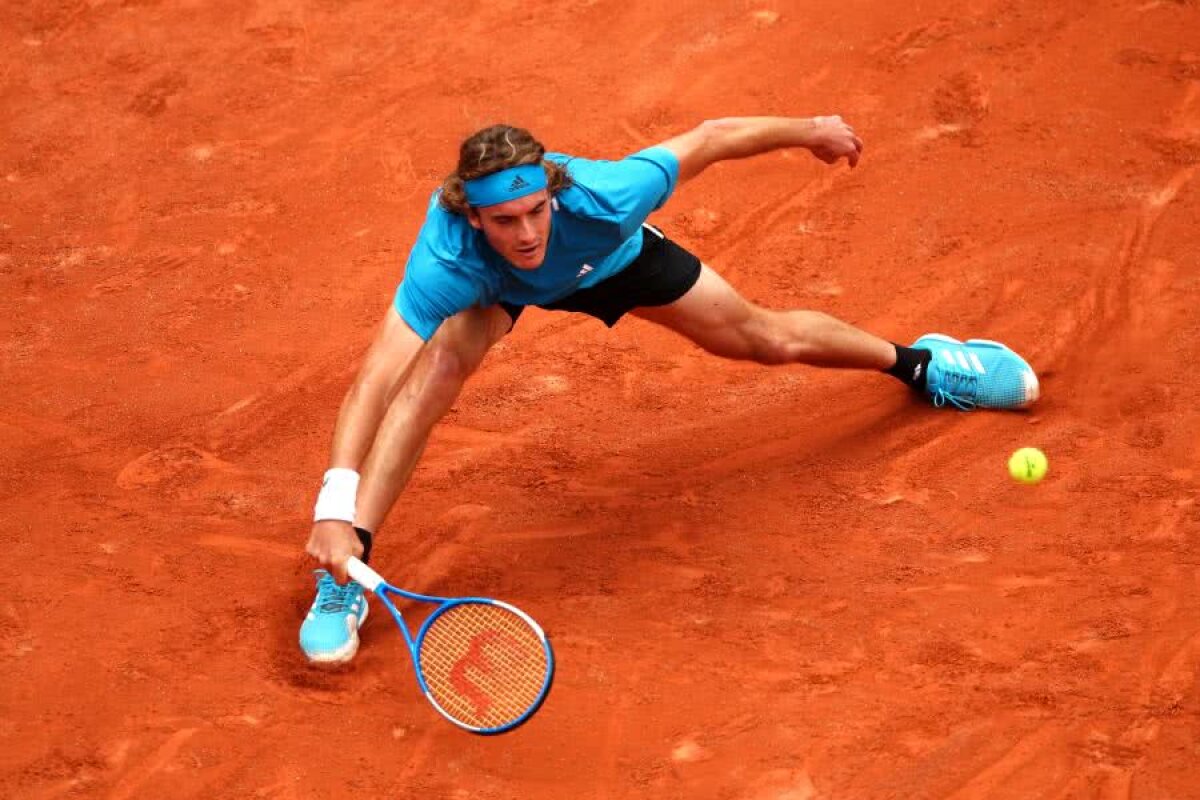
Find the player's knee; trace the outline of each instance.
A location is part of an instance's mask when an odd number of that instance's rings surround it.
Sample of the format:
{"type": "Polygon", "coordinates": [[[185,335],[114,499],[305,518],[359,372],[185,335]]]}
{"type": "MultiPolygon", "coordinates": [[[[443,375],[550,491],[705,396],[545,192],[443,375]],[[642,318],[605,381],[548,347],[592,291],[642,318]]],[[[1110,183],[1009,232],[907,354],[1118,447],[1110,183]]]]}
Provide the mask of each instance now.
{"type": "Polygon", "coordinates": [[[755,312],[745,325],[743,333],[746,340],[749,360],[765,365],[776,365],[790,363],[796,360],[797,348],[798,344],[791,332],[779,324],[773,312],[756,307],[755,312]]]}
{"type": "Polygon", "coordinates": [[[442,343],[432,343],[428,354],[429,362],[429,382],[436,389],[456,393],[475,370],[476,364],[458,348],[442,343]]]}
{"type": "Polygon", "coordinates": [[[757,340],[753,349],[753,360],[761,364],[769,366],[791,363],[796,360],[794,353],[795,349],[792,344],[778,337],[767,337],[757,340]]]}

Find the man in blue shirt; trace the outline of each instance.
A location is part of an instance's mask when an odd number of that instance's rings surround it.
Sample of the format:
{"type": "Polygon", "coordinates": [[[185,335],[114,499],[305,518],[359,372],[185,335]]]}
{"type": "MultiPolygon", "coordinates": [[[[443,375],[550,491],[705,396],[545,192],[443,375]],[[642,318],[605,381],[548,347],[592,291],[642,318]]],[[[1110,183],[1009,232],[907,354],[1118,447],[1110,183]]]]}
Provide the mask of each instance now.
{"type": "Polygon", "coordinates": [[[714,163],[792,147],[806,148],[829,165],[845,158],[853,168],[861,157],[862,141],[839,116],[806,119],[769,117],[717,119],[619,161],[598,161],[550,153],[526,130],[498,124],[478,132],[461,144],[458,166],[434,194],[396,295],[338,416],[330,462],[316,505],[307,551],[319,562],[316,599],[300,630],[301,648],[312,662],[339,664],[353,659],[367,606],[361,585],[346,579],[345,564],[351,555],[369,559],[372,539],[407,482],[434,424],[444,415],[489,349],[512,328],[525,305],[590,314],[612,326],[627,312],[672,329],[715,355],[772,365],[797,364],[879,371],[893,376],[941,407],[1025,408],[1038,399],[1039,385],[1032,368],[1012,350],[995,342],[926,334],[909,346],[894,344],[817,311],[766,309],[749,302],[717,274],[645,221],[684,182],[714,163]]]}

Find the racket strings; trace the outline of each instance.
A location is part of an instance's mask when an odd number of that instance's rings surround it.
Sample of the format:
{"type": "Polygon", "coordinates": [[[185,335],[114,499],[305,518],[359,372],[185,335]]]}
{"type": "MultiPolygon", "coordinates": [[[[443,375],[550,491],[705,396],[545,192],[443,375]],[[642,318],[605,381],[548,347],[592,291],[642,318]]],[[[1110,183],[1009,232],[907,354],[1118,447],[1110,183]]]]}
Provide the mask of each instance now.
{"type": "Polygon", "coordinates": [[[543,639],[525,619],[505,607],[486,603],[465,603],[450,607],[436,618],[424,634],[419,649],[420,667],[432,698],[447,714],[468,725],[485,728],[503,725],[519,719],[538,701],[544,689],[549,666],[543,639]]]}

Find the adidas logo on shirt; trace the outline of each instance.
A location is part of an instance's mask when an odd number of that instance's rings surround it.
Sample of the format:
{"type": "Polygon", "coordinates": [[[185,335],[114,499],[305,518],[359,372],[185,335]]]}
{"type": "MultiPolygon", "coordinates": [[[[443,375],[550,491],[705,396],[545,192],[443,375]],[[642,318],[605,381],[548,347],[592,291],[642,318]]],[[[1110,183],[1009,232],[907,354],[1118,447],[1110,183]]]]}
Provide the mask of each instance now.
{"type": "Polygon", "coordinates": [[[514,192],[519,190],[528,186],[528,182],[523,179],[520,175],[516,175],[508,188],[508,192],[514,192]]]}
{"type": "Polygon", "coordinates": [[[588,264],[584,264],[581,269],[576,276],[577,280],[582,278],[592,271],[594,268],[588,264]]]}

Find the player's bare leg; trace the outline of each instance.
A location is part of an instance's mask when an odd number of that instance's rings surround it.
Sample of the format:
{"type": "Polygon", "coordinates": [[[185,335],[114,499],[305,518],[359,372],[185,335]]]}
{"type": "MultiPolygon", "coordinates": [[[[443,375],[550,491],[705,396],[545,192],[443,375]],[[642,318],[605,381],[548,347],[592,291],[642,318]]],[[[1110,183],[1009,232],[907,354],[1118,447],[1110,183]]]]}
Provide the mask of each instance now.
{"type": "Polygon", "coordinates": [[[950,405],[959,408],[1026,408],[1039,398],[1039,385],[1035,373],[1021,357],[1001,343],[974,339],[964,342],[939,334],[926,334],[908,347],[894,344],[821,312],[801,310],[778,311],[762,308],[746,300],[714,271],[704,265],[697,283],[679,300],[664,306],[637,309],[632,313],[678,332],[711,353],[728,358],[771,364],[798,363],[825,367],[884,371],[924,394],[936,406],[950,405]]]}
{"type": "Polygon", "coordinates": [[[688,338],[707,351],[722,357],[771,364],[799,363],[827,367],[887,370],[896,363],[896,347],[887,341],[821,312],[802,310],[779,311],[762,308],[746,300],[716,272],[705,265],[696,283],[682,298],[666,306],[642,308],[633,311],[636,315],[669,328],[688,338]]]}

